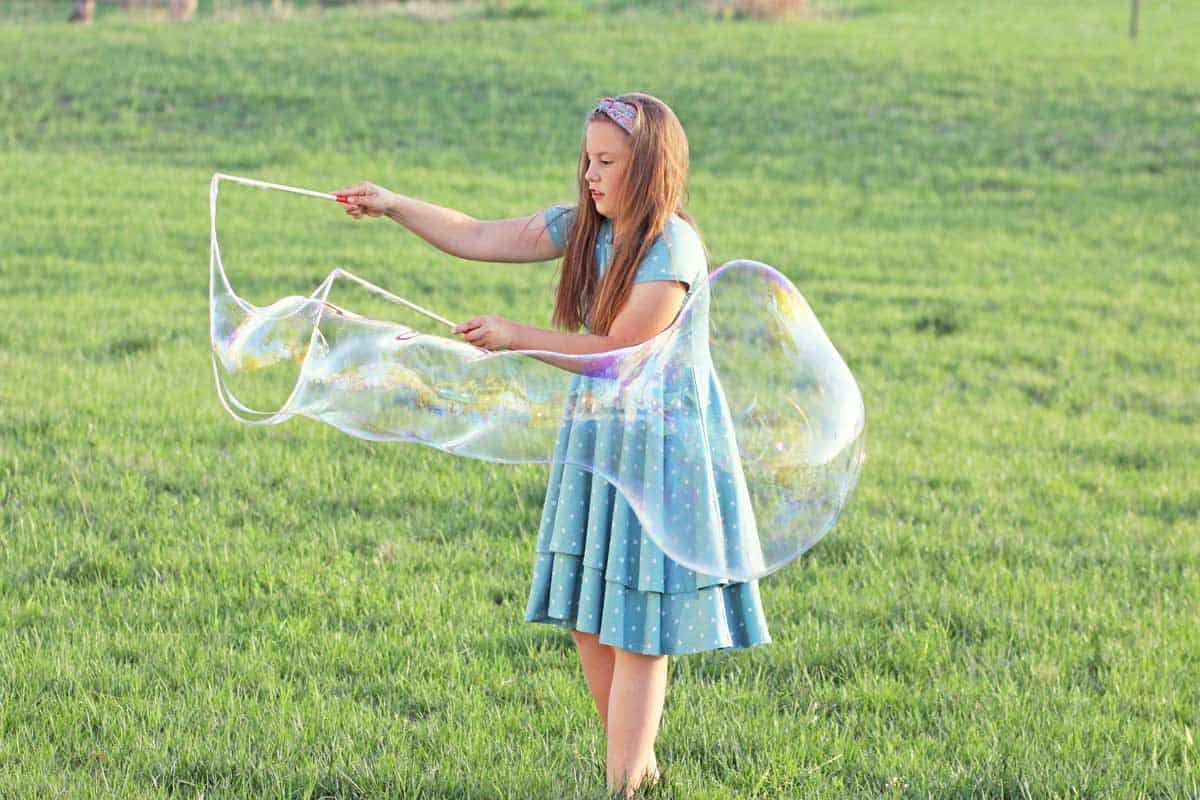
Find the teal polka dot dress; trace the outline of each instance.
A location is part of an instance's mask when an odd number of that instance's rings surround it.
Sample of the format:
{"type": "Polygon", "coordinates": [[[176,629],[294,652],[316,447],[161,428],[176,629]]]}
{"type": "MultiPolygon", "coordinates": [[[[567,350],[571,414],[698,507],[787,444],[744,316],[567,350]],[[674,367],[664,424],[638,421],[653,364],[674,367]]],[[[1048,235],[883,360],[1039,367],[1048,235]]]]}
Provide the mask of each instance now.
{"type": "MultiPolygon", "coordinates": [[[[601,643],[636,653],[681,655],[716,649],[746,648],[771,642],[756,581],[739,582],[695,572],[670,559],[644,532],[624,496],[608,481],[566,461],[585,461],[594,448],[620,449],[658,447],[665,455],[664,480],[680,480],[671,471],[671,447],[641,431],[618,425],[582,426],[565,416],[558,435],[540,524],[532,582],[524,620],[597,634],[601,643]]],[[[673,216],[640,265],[633,281],[678,280],[688,284],[688,300],[696,281],[708,272],[700,237],[683,219],[673,216]]],[[[549,235],[562,249],[575,209],[557,205],[544,211],[549,235]]],[[[747,511],[748,495],[730,490],[715,490],[721,518],[735,520],[747,511]]],[[[612,222],[604,221],[596,245],[596,261],[601,276],[612,252],[612,222]]],[[[716,381],[706,350],[693,369],[676,373],[673,380],[716,381]]],[[[713,399],[708,415],[716,425],[729,425],[728,409],[713,399]]],[[[704,399],[719,395],[706,384],[683,388],[704,399]]],[[[576,394],[591,377],[575,374],[568,394],[576,394]]],[[[713,440],[733,441],[730,431],[711,431],[713,440]]]]}

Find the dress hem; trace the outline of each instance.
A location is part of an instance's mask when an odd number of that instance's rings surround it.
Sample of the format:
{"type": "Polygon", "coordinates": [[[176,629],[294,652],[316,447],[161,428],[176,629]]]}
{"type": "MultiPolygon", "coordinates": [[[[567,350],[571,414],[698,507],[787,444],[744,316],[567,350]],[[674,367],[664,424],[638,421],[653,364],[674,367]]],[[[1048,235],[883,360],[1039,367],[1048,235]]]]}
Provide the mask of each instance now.
{"type": "Polygon", "coordinates": [[[524,621],[529,623],[546,624],[563,629],[598,635],[600,644],[614,647],[630,652],[646,655],[688,655],[721,650],[743,650],[773,643],[773,639],[769,637],[763,639],[748,641],[742,644],[737,643],[695,648],[660,648],[656,653],[648,646],[637,648],[627,646],[622,642],[607,638],[602,632],[579,628],[574,621],[546,615],[526,615],[524,621]]]}
{"type": "Polygon", "coordinates": [[[561,561],[539,559],[524,616],[526,622],[536,622],[598,635],[600,643],[643,655],[686,654],[718,649],[743,649],[771,642],[755,581],[734,583],[671,593],[632,589],[618,580],[607,580],[601,569],[580,564],[575,558],[561,561]]]}
{"type": "MultiPolygon", "coordinates": [[[[643,585],[639,580],[633,580],[628,573],[612,568],[607,561],[602,565],[588,562],[584,554],[558,549],[538,549],[534,552],[536,557],[550,556],[552,567],[557,557],[571,559],[576,566],[602,573],[602,577],[606,582],[619,583],[630,590],[640,592],[652,592],[664,595],[682,595],[695,594],[701,590],[716,587],[730,587],[744,582],[688,570],[687,580],[691,581],[691,585],[681,584],[676,580],[675,589],[667,584],[671,583],[663,575],[660,589],[653,585],[643,585]]],[[[664,561],[670,560],[664,556],[664,561]]]]}

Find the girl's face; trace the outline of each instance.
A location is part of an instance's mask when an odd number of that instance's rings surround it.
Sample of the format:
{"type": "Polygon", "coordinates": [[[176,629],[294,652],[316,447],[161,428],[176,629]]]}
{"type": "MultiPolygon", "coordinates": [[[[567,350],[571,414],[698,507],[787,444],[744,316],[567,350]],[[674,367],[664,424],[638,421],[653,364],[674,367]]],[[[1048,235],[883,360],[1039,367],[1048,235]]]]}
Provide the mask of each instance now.
{"type": "Polygon", "coordinates": [[[589,186],[591,197],[599,214],[613,220],[618,209],[624,176],[627,168],[630,151],[628,141],[630,136],[615,123],[603,120],[593,120],[588,124],[585,138],[588,166],[585,176],[589,186]]]}

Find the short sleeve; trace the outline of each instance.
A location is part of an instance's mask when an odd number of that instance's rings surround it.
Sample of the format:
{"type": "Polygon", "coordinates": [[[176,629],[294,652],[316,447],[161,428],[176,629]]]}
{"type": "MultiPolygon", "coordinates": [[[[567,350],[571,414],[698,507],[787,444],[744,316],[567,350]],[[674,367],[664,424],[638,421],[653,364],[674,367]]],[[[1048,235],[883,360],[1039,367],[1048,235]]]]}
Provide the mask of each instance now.
{"type": "Polygon", "coordinates": [[[671,227],[656,239],[639,266],[633,282],[637,283],[657,280],[680,281],[688,285],[689,289],[699,276],[707,271],[704,253],[696,237],[684,235],[680,227],[691,228],[685,223],[671,227]]]}
{"type": "Polygon", "coordinates": [[[557,247],[561,250],[565,248],[567,234],[575,216],[575,206],[556,205],[546,209],[543,213],[548,234],[557,247]]]}

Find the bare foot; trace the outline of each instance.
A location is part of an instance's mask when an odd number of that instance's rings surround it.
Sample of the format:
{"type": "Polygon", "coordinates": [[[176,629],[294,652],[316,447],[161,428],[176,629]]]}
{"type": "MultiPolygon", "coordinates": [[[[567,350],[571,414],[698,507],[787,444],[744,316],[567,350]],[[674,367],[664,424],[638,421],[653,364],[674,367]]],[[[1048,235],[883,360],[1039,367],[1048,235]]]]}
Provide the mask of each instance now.
{"type": "MultiPolygon", "coordinates": [[[[623,797],[627,800],[631,800],[639,789],[649,787],[657,784],[661,777],[656,758],[647,766],[640,779],[636,781],[631,781],[626,785],[623,797]]],[[[610,781],[609,788],[610,793],[617,791],[610,781]]]]}

